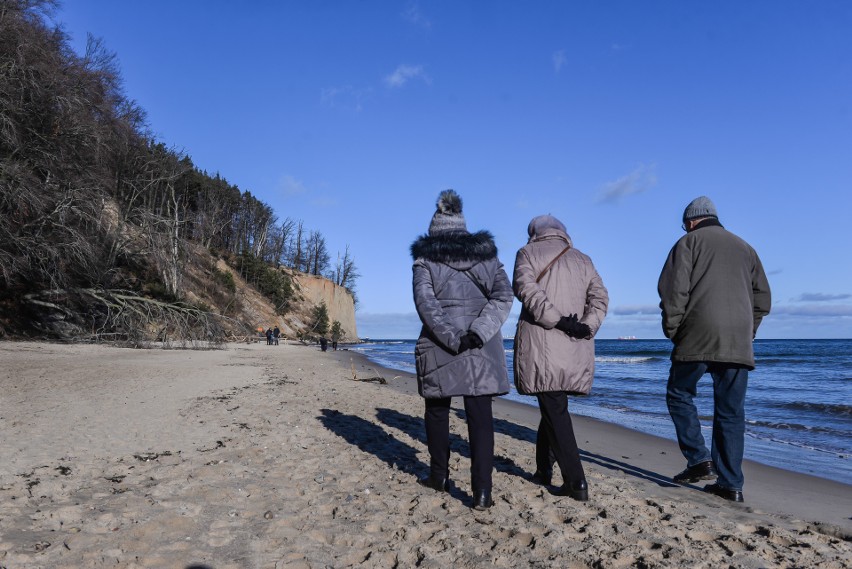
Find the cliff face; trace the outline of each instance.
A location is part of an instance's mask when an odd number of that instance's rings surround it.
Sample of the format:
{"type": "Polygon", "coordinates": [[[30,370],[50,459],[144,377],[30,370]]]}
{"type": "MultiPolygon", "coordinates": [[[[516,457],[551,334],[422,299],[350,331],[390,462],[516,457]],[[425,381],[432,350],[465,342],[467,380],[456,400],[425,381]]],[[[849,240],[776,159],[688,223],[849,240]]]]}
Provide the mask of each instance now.
{"type": "MultiPolygon", "coordinates": [[[[336,320],[340,322],[344,335],[340,340],[348,342],[355,342],[359,340],[355,319],[354,299],[345,289],[322,277],[302,273],[283,268],[279,269],[287,274],[293,283],[294,296],[285,315],[276,314],[273,306],[268,299],[246,283],[235,270],[223,260],[219,259],[216,267],[223,272],[230,272],[236,285],[237,313],[233,317],[246,324],[253,333],[278,326],[284,338],[295,339],[304,334],[310,334],[313,317],[313,308],[325,301],[329,317],[329,326],[336,320]]],[[[208,303],[213,304],[209,299],[194,299],[208,303]]]]}
{"type": "Polygon", "coordinates": [[[357,341],[358,337],[355,316],[355,308],[353,296],[344,288],[337,285],[325,278],[307,274],[297,273],[292,273],[291,277],[300,294],[304,299],[302,304],[310,309],[324,301],[328,309],[329,323],[339,321],[344,332],[344,341],[357,341]]]}

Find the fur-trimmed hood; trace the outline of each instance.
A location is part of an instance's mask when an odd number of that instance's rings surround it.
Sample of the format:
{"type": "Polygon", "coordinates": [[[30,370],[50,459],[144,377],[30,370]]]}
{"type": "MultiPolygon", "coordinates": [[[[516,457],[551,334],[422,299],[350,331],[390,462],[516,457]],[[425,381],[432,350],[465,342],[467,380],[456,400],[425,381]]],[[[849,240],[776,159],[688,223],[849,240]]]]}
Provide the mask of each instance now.
{"type": "Polygon", "coordinates": [[[459,233],[432,235],[424,235],[417,238],[411,246],[411,253],[414,260],[422,258],[428,261],[450,264],[461,263],[470,263],[474,264],[497,257],[497,250],[492,234],[484,230],[473,233],[459,233]]]}

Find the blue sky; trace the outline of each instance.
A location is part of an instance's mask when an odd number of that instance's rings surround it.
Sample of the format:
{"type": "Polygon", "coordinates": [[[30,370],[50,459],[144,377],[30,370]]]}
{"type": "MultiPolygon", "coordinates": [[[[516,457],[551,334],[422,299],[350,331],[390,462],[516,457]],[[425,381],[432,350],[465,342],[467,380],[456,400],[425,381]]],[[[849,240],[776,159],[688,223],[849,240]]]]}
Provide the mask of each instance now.
{"type": "MultiPolygon", "coordinates": [[[[462,197],[469,230],[491,230],[509,275],[531,217],[547,212],[563,220],[576,247],[592,257],[610,293],[610,312],[598,337],[662,338],[656,284],[665,256],[682,233],[679,220],[687,202],[707,194],[718,207],[721,222],[756,248],[769,277],[775,306],[758,333],[759,338],[851,338],[852,330],[852,239],[848,221],[852,206],[852,8],[850,1],[607,1],[473,2],[345,1],[275,2],[79,0],[65,3],[55,15],[80,53],[90,32],[118,56],[128,95],[146,109],[152,131],[165,143],[186,152],[200,168],[217,173],[271,205],[280,218],[292,217],[323,233],[333,254],[349,246],[360,272],[357,321],[360,336],[413,338],[420,331],[411,296],[410,243],[427,229],[439,191],[454,187],[462,197]]],[[[511,336],[519,307],[517,300],[504,332],[511,336]]]]}

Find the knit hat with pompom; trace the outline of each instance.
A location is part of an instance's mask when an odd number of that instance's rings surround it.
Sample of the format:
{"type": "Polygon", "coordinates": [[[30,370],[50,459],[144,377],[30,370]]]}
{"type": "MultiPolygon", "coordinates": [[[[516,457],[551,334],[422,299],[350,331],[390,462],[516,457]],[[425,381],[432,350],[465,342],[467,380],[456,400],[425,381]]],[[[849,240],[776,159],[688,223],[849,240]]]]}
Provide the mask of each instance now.
{"type": "Polygon", "coordinates": [[[429,229],[429,234],[432,236],[451,233],[467,233],[466,221],[462,213],[462,201],[459,195],[453,189],[449,189],[441,192],[438,198],[436,211],[432,218],[429,229]]]}

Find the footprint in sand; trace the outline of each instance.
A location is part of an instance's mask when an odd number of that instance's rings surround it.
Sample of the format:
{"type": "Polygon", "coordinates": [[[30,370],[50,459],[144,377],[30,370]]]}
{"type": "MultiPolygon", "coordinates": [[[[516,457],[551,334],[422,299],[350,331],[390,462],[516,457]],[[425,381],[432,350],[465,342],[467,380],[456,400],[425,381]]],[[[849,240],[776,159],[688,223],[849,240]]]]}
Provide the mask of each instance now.
{"type": "Polygon", "coordinates": [[[688,539],[700,542],[707,542],[715,540],[718,537],[715,535],[707,532],[701,531],[691,530],[686,533],[686,536],[688,539]]]}

